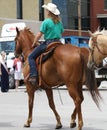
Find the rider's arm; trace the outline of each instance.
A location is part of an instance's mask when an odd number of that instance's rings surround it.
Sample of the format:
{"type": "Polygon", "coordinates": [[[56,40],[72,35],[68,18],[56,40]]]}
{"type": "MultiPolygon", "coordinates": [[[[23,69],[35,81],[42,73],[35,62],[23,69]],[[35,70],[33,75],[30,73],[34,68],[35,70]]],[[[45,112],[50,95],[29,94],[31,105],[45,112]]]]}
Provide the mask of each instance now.
{"type": "Polygon", "coordinates": [[[38,40],[42,37],[43,33],[42,32],[38,32],[34,39],[33,45],[31,46],[34,46],[38,44],[38,40]]]}

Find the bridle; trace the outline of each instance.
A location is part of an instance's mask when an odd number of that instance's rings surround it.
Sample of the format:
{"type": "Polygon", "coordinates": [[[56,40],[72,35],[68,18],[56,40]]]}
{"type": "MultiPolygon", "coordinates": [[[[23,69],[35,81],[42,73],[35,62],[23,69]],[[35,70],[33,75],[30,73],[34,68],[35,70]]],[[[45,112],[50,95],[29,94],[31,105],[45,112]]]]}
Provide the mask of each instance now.
{"type": "MultiPolygon", "coordinates": [[[[28,52],[29,51],[30,51],[34,48],[32,47],[28,48],[26,48],[22,53],[22,49],[21,51],[20,49],[21,53],[19,54],[16,55],[22,55],[24,58],[25,56],[28,52]]],[[[16,42],[15,47],[15,51],[16,49],[17,44],[19,44],[19,43],[18,39],[16,37],[15,42],[16,42]]],[[[19,46],[21,45],[17,45],[19,46]]]]}
{"type": "Polygon", "coordinates": [[[92,38],[93,44],[93,48],[89,48],[89,49],[91,53],[92,60],[92,64],[95,68],[99,68],[94,59],[94,54],[95,46],[97,48],[98,52],[102,54],[103,55],[107,55],[107,53],[103,53],[98,46],[98,44],[97,40],[98,35],[102,35],[103,34],[98,34],[97,36],[93,37],[92,38]]]}

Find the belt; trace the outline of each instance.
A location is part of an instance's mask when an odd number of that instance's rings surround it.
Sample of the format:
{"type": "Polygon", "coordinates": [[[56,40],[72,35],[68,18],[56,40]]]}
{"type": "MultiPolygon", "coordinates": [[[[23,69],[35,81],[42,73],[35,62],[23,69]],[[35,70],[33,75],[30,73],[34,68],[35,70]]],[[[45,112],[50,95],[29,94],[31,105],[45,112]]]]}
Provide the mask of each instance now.
{"type": "Polygon", "coordinates": [[[46,44],[49,44],[53,42],[60,41],[60,39],[56,38],[54,39],[50,39],[45,41],[46,44]]]}

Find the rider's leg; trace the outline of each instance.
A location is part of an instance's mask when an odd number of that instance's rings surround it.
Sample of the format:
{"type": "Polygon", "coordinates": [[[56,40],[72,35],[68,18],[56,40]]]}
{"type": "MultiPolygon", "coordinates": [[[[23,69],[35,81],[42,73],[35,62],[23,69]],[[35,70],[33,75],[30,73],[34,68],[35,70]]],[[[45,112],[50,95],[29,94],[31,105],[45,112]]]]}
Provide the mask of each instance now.
{"type": "MultiPolygon", "coordinates": [[[[32,78],[33,78],[33,81],[35,76],[35,82],[36,80],[37,75],[38,76],[37,70],[36,63],[35,61],[38,56],[44,52],[46,48],[46,44],[45,43],[41,44],[38,46],[29,54],[28,59],[29,64],[30,68],[30,78],[32,78]]],[[[30,80],[30,79],[29,78],[29,80],[30,80]]],[[[32,79],[31,79],[31,80],[32,80],[32,79]]]]}

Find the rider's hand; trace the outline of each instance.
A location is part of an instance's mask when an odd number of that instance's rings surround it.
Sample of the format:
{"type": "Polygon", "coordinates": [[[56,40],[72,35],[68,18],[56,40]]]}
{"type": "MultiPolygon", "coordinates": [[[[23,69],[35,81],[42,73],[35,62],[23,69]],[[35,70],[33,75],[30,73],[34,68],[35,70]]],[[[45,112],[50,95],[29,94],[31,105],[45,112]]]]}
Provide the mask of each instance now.
{"type": "Polygon", "coordinates": [[[38,42],[33,42],[32,47],[34,47],[40,45],[40,43],[38,42]]]}
{"type": "Polygon", "coordinates": [[[33,42],[32,47],[35,47],[35,42],[33,42]]]}

